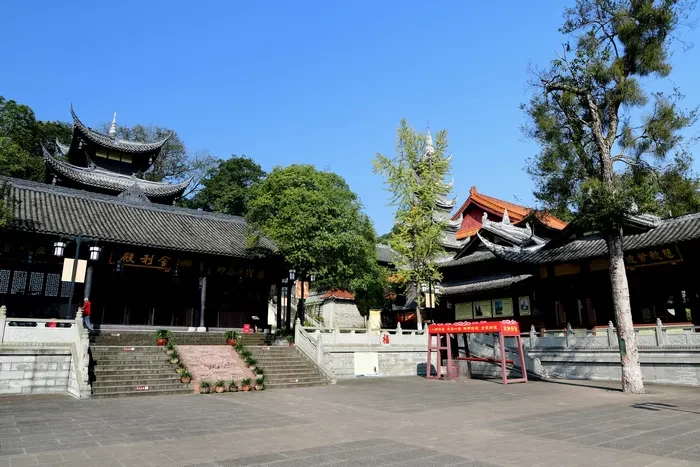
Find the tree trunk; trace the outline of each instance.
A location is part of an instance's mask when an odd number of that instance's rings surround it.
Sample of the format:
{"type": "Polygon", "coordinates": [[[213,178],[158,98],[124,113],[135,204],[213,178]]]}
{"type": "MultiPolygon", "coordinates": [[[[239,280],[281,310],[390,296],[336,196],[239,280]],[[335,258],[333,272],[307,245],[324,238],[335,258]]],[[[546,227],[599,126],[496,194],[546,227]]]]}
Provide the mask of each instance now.
{"type": "Polygon", "coordinates": [[[420,287],[420,283],[417,281],[415,285],[416,289],[416,310],[417,330],[421,330],[423,326],[422,325],[421,308],[420,299],[421,290],[420,287]]]}
{"type": "Polygon", "coordinates": [[[643,376],[640,364],[635,332],[633,326],[627,277],[624,262],[622,227],[617,226],[607,235],[606,240],[609,252],[609,269],[614,310],[615,314],[620,350],[622,373],[622,388],[625,393],[644,394],[643,376]]]}

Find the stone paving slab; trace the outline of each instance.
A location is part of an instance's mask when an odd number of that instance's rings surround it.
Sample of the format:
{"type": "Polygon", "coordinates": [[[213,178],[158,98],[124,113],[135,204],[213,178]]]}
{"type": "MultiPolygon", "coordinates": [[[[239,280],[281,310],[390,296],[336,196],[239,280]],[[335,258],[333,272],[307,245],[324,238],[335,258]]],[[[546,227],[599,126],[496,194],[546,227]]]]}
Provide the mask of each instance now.
{"type": "Polygon", "coordinates": [[[80,401],[63,397],[0,397],[0,467],[29,465],[56,466],[249,466],[336,466],[384,465],[434,467],[455,465],[476,467],[521,466],[669,466],[700,467],[700,389],[649,386],[649,394],[638,396],[623,395],[614,384],[561,383],[535,382],[503,386],[492,381],[443,382],[412,378],[355,380],[325,387],[215,395],[154,396],[135,398],[80,401]]]}

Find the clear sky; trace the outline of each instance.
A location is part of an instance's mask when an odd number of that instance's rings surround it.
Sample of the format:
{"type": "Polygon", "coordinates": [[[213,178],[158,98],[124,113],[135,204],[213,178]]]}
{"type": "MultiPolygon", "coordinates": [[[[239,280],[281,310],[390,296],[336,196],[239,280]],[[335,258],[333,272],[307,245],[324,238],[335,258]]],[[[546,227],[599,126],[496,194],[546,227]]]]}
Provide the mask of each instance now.
{"type": "MultiPolygon", "coordinates": [[[[71,101],[83,122],[93,127],[109,120],[116,110],[120,124],[153,123],[176,129],[191,151],[206,149],[218,157],[247,154],[268,170],[279,164],[306,163],[341,174],[361,199],[380,234],[390,229],[394,215],[380,177],[373,175],[371,161],[376,152],[393,153],[396,127],[403,116],[419,130],[447,128],[450,138],[456,194],[462,202],[473,184],[483,193],[532,206],[532,183],[523,170],[526,159],[538,149],[519,132],[525,118],[518,105],[528,100],[528,65],[546,65],[564,40],[557,32],[566,2],[550,0],[496,2],[387,0],[317,1],[74,1],[6,0],[0,7],[0,94],[33,107],[39,119],[69,121],[71,101]]],[[[700,104],[700,47],[684,51],[677,45],[671,78],[651,86],[680,86],[690,106],[700,104]]],[[[700,43],[700,31],[681,31],[685,40],[700,43]]]]}

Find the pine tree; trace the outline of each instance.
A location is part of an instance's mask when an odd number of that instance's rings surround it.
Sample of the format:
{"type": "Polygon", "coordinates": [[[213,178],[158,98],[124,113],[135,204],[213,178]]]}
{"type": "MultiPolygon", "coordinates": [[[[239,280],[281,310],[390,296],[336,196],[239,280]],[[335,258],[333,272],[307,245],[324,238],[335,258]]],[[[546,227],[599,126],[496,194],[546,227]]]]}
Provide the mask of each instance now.
{"type": "Polygon", "coordinates": [[[641,173],[663,174],[663,160],[676,152],[683,152],[681,131],[695,121],[695,111],[684,112],[678,108],[679,94],[647,93],[642,88],[643,79],[668,76],[671,71],[669,60],[670,43],[679,25],[687,16],[692,4],[674,0],[577,0],[575,6],[565,10],[565,21],[560,31],[573,37],[547,70],[536,72],[536,93],[525,109],[532,121],[529,134],[540,143],[542,150],[531,162],[528,170],[539,186],[534,195],[553,211],[570,209],[580,224],[603,232],[608,247],[609,267],[614,309],[620,341],[623,391],[630,393],[643,393],[644,389],[631,313],[627,278],[623,258],[623,220],[631,213],[635,194],[649,190],[641,173]],[[637,177],[623,179],[616,163],[638,171],[637,177]]]}

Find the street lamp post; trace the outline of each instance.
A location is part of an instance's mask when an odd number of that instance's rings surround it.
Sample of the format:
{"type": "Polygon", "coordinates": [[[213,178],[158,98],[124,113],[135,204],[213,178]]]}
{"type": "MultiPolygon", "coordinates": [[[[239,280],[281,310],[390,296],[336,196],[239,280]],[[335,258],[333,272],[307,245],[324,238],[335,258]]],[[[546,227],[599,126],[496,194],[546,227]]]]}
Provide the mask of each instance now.
{"type": "MultiPolygon", "coordinates": [[[[304,287],[305,281],[302,275],[301,282],[301,296],[300,301],[298,304],[298,313],[300,321],[304,326],[305,316],[305,304],[304,291],[304,287]]],[[[315,280],[315,273],[310,273],[308,277],[309,279],[309,284],[315,280]]]]}
{"type": "MultiPolygon", "coordinates": [[[[72,305],[77,269],[79,258],[80,247],[82,243],[91,241],[89,238],[78,236],[62,236],[60,240],[54,243],[54,255],[57,257],[63,257],[66,249],[66,242],[63,240],[70,240],[76,243],[75,253],[72,267],[71,278],[71,290],[69,295],[68,310],[68,316],[72,317],[72,305]]],[[[95,245],[90,247],[90,254],[89,259],[94,261],[99,259],[101,248],[95,245]]],[[[86,296],[89,292],[90,285],[92,272],[91,269],[88,273],[88,277],[86,280],[86,296]]]]}
{"type": "Polygon", "coordinates": [[[296,273],[295,269],[290,269],[288,273],[288,279],[287,302],[286,326],[287,330],[291,330],[291,294],[292,286],[294,283],[296,277],[296,273]]]}

